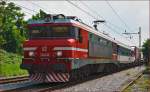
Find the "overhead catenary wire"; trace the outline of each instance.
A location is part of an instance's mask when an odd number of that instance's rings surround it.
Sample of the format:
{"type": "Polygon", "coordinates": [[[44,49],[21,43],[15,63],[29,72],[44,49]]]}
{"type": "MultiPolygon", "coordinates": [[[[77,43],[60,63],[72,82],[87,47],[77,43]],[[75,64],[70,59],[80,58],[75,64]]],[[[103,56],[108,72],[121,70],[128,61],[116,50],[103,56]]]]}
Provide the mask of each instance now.
{"type": "Polygon", "coordinates": [[[108,5],[112,10],[114,13],[118,18],[126,27],[127,28],[129,28],[127,29],[133,31],[131,29],[127,24],[117,12],[112,6],[109,2],[108,0],[105,0],[108,5]]]}
{"type": "MultiPolygon", "coordinates": [[[[83,12],[90,16],[94,18],[94,19],[98,19],[92,16],[94,15],[92,15],[88,12],[82,9],[82,8],[68,0],[65,0],[68,2],[83,12]],[[89,14],[90,14],[91,15],[89,15],[89,14]]],[[[88,8],[89,8],[89,7],[88,6],[88,8]]],[[[90,10],[91,10],[91,9],[90,8],[90,10]]],[[[94,12],[94,11],[93,10],[93,12],[94,12]]],[[[96,14],[97,14],[97,13],[96,12],[96,14]]],[[[100,15],[99,14],[99,16],[100,16],[100,15]]],[[[103,18],[103,17],[102,16],[102,18],[103,18]]],[[[110,27],[109,26],[109,28],[110,28],[110,27]]]]}
{"type": "MultiPolygon", "coordinates": [[[[40,13],[38,11],[31,9],[21,5],[15,3],[15,5],[16,5],[27,10],[35,13],[40,13]]],[[[31,13],[23,10],[23,12],[24,12],[30,15],[35,15],[31,13]]]]}
{"type": "Polygon", "coordinates": [[[15,3],[15,5],[16,5],[25,9],[29,11],[31,11],[35,13],[39,13],[36,11],[31,9],[21,5],[15,3]]]}
{"type": "MultiPolygon", "coordinates": [[[[96,11],[92,10],[89,6],[84,3],[83,1],[79,0],[80,2],[92,12],[98,16],[103,19],[105,19],[103,16],[99,15],[96,11]]],[[[111,27],[106,24],[104,24],[106,27],[112,30],[114,30],[114,32],[123,37],[127,40],[133,44],[133,42],[132,42],[125,37],[125,36],[118,32],[113,29],[111,28],[113,27],[111,27]]],[[[119,27],[106,20],[107,22],[113,26],[118,28],[119,29],[123,29],[119,27]]]]}
{"type": "MultiPolygon", "coordinates": [[[[48,12],[49,13],[51,12],[47,10],[43,7],[37,4],[32,2],[33,1],[27,0],[31,2],[30,3],[37,7],[38,7],[42,10],[48,12]]],[[[53,13],[52,11],[51,13],[53,13]]]]}
{"type": "Polygon", "coordinates": [[[125,29],[118,26],[112,23],[108,20],[106,20],[106,18],[102,16],[98,13],[92,9],[86,4],[82,1],[80,0],[79,1],[92,12],[104,20],[104,18],[106,22],[120,30],[125,30],[125,29]]]}
{"type": "Polygon", "coordinates": [[[30,15],[34,15],[32,13],[22,10],[24,12],[30,15]]]}
{"type": "Polygon", "coordinates": [[[103,17],[93,10],[87,5],[82,1],[80,0],[79,1],[92,12],[99,16],[100,18],[105,19],[104,17],[103,17]]]}
{"type": "Polygon", "coordinates": [[[106,24],[105,25],[106,27],[110,29],[115,31],[116,33],[122,37],[126,38],[126,39],[128,41],[132,43],[132,44],[136,44],[136,43],[128,39],[126,37],[122,34],[116,31],[114,30],[116,29],[114,29],[110,26],[106,24]]]}
{"type": "Polygon", "coordinates": [[[86,11],[77,5],[68,0],[65,0],[72,5],[77,8],[81,11],[85,13],[91,17],[95,19],[98,19],[90,13],[86,11]]]}
{"type": "MultiPolygon", "coordinates": [[[[117,12],[108,1],[109,0],[105,0],[108,5],[112,10],[114,13],[118,18],[125,26],[128,30],[133,31],[131,29],[126,23],[120,16],[117,12]]],[[[134,38],[133,40],[135,41],[134,38]]]]}

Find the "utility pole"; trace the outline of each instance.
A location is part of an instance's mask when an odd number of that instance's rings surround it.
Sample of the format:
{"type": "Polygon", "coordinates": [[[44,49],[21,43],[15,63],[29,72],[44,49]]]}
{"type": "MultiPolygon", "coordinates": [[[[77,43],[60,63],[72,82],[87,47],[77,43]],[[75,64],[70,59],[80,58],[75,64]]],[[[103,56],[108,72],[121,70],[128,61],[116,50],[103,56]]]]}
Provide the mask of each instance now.
{"type": "Polygon", "coordinates": [[[136,34],[137,35],[138,33],[139,37],[139,47],[141,50],[141,27],[139,27],[139,32],[135,33],[127,32],[125,30],[125,33],[122,33],[127,35],[136,34]]]}
{"type": "Polygon", "coordinates": [[[130,35],[134,34],[139,35],[139,45],[140,53],[139,51],[140,55],[140,59],[142,54],[141,51],[142,47],[141,46],[141,27],[139,27],[139,32],[135,33],[131,33],[124,31],[126,32],[122,34],[130,35]]]}
{"type": "Polygon", "coordinates": [[[141,50],[141,27],[139,27],[139,33],[138,31],[139,37],[139,47],[141,50]]]}

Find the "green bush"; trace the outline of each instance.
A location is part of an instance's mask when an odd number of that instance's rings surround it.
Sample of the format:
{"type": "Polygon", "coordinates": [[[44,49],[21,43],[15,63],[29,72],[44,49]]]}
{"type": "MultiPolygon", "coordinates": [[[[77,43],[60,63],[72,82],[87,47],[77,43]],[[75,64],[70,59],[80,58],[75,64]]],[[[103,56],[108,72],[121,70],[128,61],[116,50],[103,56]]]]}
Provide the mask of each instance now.
{"type": "Polygon", "coordinates": [[[8,76],[6,77],[11,76],[16,76],[23,75],[27,75],[27,71],[25,70],[20,69],[21,59],[22,61],[22,56],[18,55],[19,54],[9,53],[5,51],[0,49],[0,76],[8,76]]]}

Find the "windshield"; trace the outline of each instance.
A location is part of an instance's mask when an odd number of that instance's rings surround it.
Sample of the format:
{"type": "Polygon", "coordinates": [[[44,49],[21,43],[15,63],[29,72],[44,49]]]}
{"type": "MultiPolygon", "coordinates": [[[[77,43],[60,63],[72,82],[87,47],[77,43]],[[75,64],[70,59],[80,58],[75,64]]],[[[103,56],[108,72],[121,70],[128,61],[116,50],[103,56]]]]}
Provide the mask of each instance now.
{"type": "Polygon", "coordinates": [[[45,38],[62,38],[75,37],[75,27],[69,26],[32,26],[30,29],[30,39],[45,38]]]}

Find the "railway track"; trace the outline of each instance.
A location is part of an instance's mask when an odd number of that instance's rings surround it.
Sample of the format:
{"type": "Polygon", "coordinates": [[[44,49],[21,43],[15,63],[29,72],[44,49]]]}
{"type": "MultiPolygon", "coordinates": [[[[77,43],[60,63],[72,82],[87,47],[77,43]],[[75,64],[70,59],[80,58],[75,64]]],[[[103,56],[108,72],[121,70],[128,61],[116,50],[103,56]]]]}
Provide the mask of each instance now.
{"type": "MultiPolygon", "coordinates": [[[[104,77],[108,75],[110,75],[114,73],[123,71],[125,70],[119,70],[121,71],[117,71],[112,73],[105,73],[93,75],[89,77],[85,78],[87,79],[82,79],[78,80],[65,83],[51,83],[51,85],[47,84],[46,86],[42,86],[46,84],[41,84],[33,85],[21,88],[14,89],[5,91],[6,92],[21,92],[19,91],[24,92],[49,92],[55,90],[64,89],[62,88],[67,88],[80,84],[85,82],[94,80],[100,78],[104,77]]],[[[125,88],[126,90],[127,86],[125,87],[120,91],[122,92],[125,88]]],[[[138,78],[142,75],[140,74],[136,76],[138,76],[138,78]]],[[[132,84],[131,82],[130,86],[132,84]]]]}
{"type": "Polygon", "coordinates": [[[30,86],[22,88],[16,89],[5,91],[6,92],[21,92],[19,91],[24,92],[49,92],[55,90],[66,88],[68,88],[82,83],[93,80],[98,78],[103,77],[106,75],[110,75],[108,74],[96,74],[98,75],[94,75],[82,80],[71,81],[66,83],[51,83],[51,85],[47,84],[48,85],[43,84],[32,85],[33,87],[30,86]],[[37,87],[42,86],[43,86],[39,88],[37,87]],[[48,86],[46,88],[45,86],[46,86],[48,86]],[[45,85],[44,87],[43,85],[45,85]]]}
{"type": "MultiPolygon", "coordinates": [[[[39,89],[41,90],[36,90],[36,92],[50,92],[54,90],[59,90],[64,88],[68,88],[82,83],[94,80],[100,78],[110,75],[114,73],[120,72],[125,70],[120,70],[121,71],[116,71],[109,73],[104,73],[91,75],[91,76],[84,79],[73,81],[65,83],[60,84],[53,86],[45,88],[39,89]]],[[[126,70],[128,69],[124,69],[126,70]]]]}
{"type": "MultiPolygon", "coordinates": [[[[68,88],[82,83],[94,80],[100,78],[104,77],[108,75],[110,75],[114,73],[117,73],[118,71],[111,73],[100,74],[94,75],[82,80],[72,81],[74,82],[69,82],[64,84],[58,85],[51,87],[43,89],[42,89],[36,92],[48,92],[59,89],[68,88]]],[[[142,72],[141,72],[137,74],[136,77],[129,83],[125,85],[127,86],[125,86],[121,89],[122,90],[118,92],[122,92],[132,84],[138,79],[142,76],[142,72]]],[[[127,70],[129,69],[124,69],[127,70]]]]}
{"type": "Polygon", "coordinates": [[[106,75],[109,75],[107,74],[103,74],[99,75],[94,75],[85,79],[81,80],[72,81],[67,83],[60,84],[55,86],[50,87],[38,90],[35,92],[48,92],[59,89],[68,88],[82,83],[89,81],[94,80],[98,78],[103,77],[106,75]]]}
{"type": "Polygon", "coordinates": [[[28,76],[19,76],[17,77],[13,77],[0,79],[0,84],[13,83],[18,82],[25,81],[29,80],[28,76]]]}
{"type": "Polygon", "coordinates": [[[138,80],[143,74],[144,73],[139,73],[133,80],[125,84],[125,86],[123,86],[123,87],[120,91],[120,92],[124,92],[127,88],[136,82],[136,80],[138,80]]]}

